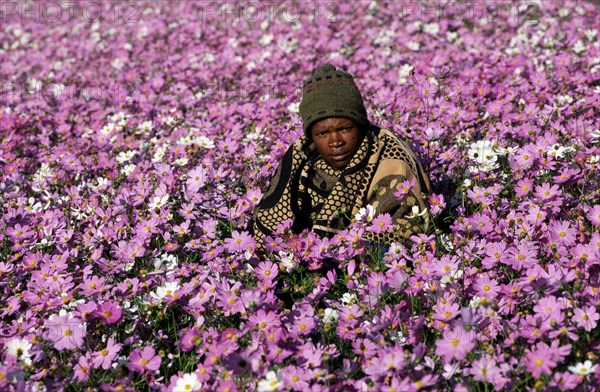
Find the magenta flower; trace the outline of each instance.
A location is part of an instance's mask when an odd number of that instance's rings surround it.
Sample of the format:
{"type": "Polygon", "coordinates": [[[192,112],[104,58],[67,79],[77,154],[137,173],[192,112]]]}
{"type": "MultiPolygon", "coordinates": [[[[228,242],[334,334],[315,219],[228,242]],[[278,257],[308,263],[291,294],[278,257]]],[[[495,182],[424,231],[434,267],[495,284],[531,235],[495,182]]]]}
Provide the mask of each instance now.
{"type": "Polygon", "coordinates": [[[478,277],[474,285],[473,284],[473,288],[478,296],[483,297],[489,298],[491,299],[496,297],[500,292],[500,288],[497,281],[494,279],[490,279],[489,274],[485,274],[478,277]]]}
{"type": "Polygon", "coordinates": [[[561,195],[561,192],[558,185],[551,185],[547,183],[543,183],[535,188],[534,195],[543,201],[551,199],[561,195]]]}
{"type": "Polygon", "coordinates": [[[199,328],[195,327],[187,331],[181,340],[181,346],[183,351],[189,351],[196,347],[196,345],[200,342],[201,338],[199,328]]]}
{"type": "Polygon", "coordinates": [[[480,381],[490,382],[494,382],[501,376],[501,372],[497,365],[495,360],[488,355],[484,355],[484,356],[474,361],[473,362],[469,371],[475,380],[480,381]]]}
{"type": "Polygon", "coordinates": [[[535,377],[539,377],[543,374],[550,375],[552,372],[552,370],[557,364],[549,350],[542,348],[528,353],[526,357],[526,367],[529,372],[535,377]]]}
{"type": "Polygon", "coordinates": [[[266,311],[263,309],[259,309],[256,313],[252,314],[247,320],[254,325],[259,327],[260,330],[265,330],[270,328],[279,326],[280,322],[278,315],[274,312],[270,311],[266,311]]]}
{"type": "Polygon", "coordinates": [[[99,351],[93,353],[92,362],[94,368],[101,368],[105,370],[109,369],[120,350],[121,350],[122,344],[115,344],[114,338],[110,337],[107,342],[107,346],[103,349],[99,351]]]}
{"type": "Polygon", "coordinates": [[[388,231],[392,228],[392,219],[389,213],[383,213],[385,214],[380,214],[374,218],[371,224],[371,231],[375,233],[380,233],[388,231]]]}
{"type": "Polygon", "coordinates": [[[278,274],[278,268],[276,264],[272,262],[269,261],[265,262],[260,262],[254,270],[258,278],[262,280],[273,280],[278,274]]]}
{"type": "Polygon", "coordinates": [[[110,301],[99,304],[97,308],[94,312],[93,315],[101,319],[104,323],[109,325],[118,322],[121,317],[122,313],[121,309],[116,301],[110,301]]]}
{"type": "Polygon", "coordinates": [[[587,218],[593,225],[598,226],[600,225],[600,204],[596,204],[598,205],[595,205],[587,211],[586,216],[587,218]]]}
{"type": "Polygon", "coordinates": [[[161,357],[155,353],[154,348],[150,346],[146,346],[143,350],[136,349],[129,355],[129,359],[128,368],[132,371],[140,373],[144,373],[146,371],[157,371],[160,367],[161,361],[161,357]]]}
{"type": "Polygon", "coordinates": [[[597,326],[597,322],[600,318],[600,313],[599,315],[594,306],[586,306],[588,307],[576,308],[574,311],[573,319],[577,324],[580,328],[584,328],[585,331],[590,332],[597,326]]]}
{"type": "Polygon", "coordinates": [[[473,342],[474,334],[472,331],[466,331],[463,327],[458,327],[454,329],[445,331],[442,338],[437,341],[437,345],[435,353],[443,357],[446,363],[453,359],[461,360],[465,358],[468,353],[475,347],[475,343],[473,342]]]}
{"type": "Polygon", "coordinates": [[[310,381],[310,376],[308,372],[304,369],[292,365],[282,369],[283,382],[285,386],[295,391],[309,391],[310,387],[308,381],[310,381]]]}
{"type": "Polygon", "coordinates": [[[518,197],[523,197],[527,195],[532,191],[533,187],[533,181],[528,179],[522,179],[517,182],[515,189],[515,192],[518,197]]]}
{"type": "Polygon", "coordinates": [[[77,365],[75,365],[74,370],[74,376],[76,380],[83,382],[89,380],[90,372],[92,364],[91,356],[88,354],[79,356],[77,365]]]}
{"type": "Polygon", "coordinates": [[[446,209],[446,205],[443,194],[437,194],[433,193],[429,196],[428,200],[430,209],[430,213],[433,215],[436,215],[440,213],[445,207],[446,209]]]}
{"type": "Polygon", "coordinates": [[[234,231],[231,238],[225,239],[225,245],[228,251],[233,252],[239,252],[252,251],[256,248],[256,243],[254,239],[246,232],[241,232],[234,231]]]}
{"type": "Polygon", "coordinates": [[[187,172],[187,177],[186,184],[190,192],[194,193],[196,192],[205,185],[208,174],[207,170],[202,167],[203,166],[199,166],[187,172]]]}
{"type": "Polygon", "coordinates": [[[559,244],[568,246],[573,244],[576,239],[577,230],[571,228],[569,223],[564,221],[556,221],[551,224],[550,230],[552,238],[555,241],[559,244]]]}
{"type": "Polygon", "coordinates": [[[406,180],[396,186],[397,190],[394,191],[393,194],[397,199],[402,200],[403,200],[406,195],[413,189],[416,183],[416,178],[412,178],[411,180],[406,180]]]}
{"type": "Polygon", "coordinates": [[[74,317],[72,313],[68,313],[61,311],[58,315],[56,314],[50,316],[46,324],[47,331],[44,337],[53,342],[54,348],[60,351],[82,347],[86,333],[84,323],[78,318],[74,317]]]}

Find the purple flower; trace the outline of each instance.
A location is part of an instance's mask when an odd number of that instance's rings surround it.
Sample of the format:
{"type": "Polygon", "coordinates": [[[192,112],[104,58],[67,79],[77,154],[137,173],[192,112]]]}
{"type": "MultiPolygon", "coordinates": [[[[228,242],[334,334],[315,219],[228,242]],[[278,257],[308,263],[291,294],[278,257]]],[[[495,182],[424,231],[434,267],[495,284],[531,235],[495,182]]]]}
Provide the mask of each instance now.
{"type": "Polygon", "coordinates": [[[467,354],[475,347],[474,338],[475,337],[473,331],[468,331],[459,326],[454,329],[445,331],[442,338],[437,341],[435,353],[443,357],[445,362],[447,363],[452,359],[462,360],[462,359],[466,358],[467,354]]]}
{"type": "Polygon", "coordinates": [[[552,373],[552,370],[557,364],[552,355],[550,351],[542,348],[538,350],[532,351],[527,354],[525,364],[528,371],[535,377],[539,377],[543,374],[548,375],[552,373]]]}
{"type": "Polygon", "coordinates": [[[586,306],[588,307],[577,308],[574,310],[574,314],[573,319],[577,324],[581,328],[588,332],[591,332],[597,326],[597,322],[600,318],[600,313],[599,315],[594,306],[586,306]]]}
{"type": "Polygon", "coordinates": [[[101,368],[106,370],[110,368],[114,360],[121,349],[123,344],[116,343],[112,337],[108,338],[106,347],[99,351],[93,353],[92,359],[93,361],[92,363],[94,368],[101,368]]]}
{"type": "Polygon", "coordinates": [[[48,339],[53,343],[55,349],[59,351],[67,350],[81,347],[83,345],[86,332],[83,322],[79,318],[74,317],[72,313],[67,313],[62,311],[58,314],[51,315],[45,325],[47,330],[45,336],[48,339]]]}
{"type": "Polygon", "coordinates": [[[100,318],[104,323],[109,325],[117,322],[120,320],[122,313],[121,309],[116,301],[109,301],[103,303],[99,305],[93,313],[94,316],[100,318]]]}
{"type": "Polygon", "coordinates": [[[129,359],[128,368],[132,371],[140,373],[143,373],[147,371],[155,371],[159,369],[162,361],[160,356],[156,354],[154,348],[150,346],[146,346],[143,350],[136,349],[129,355],[129,359]]]}

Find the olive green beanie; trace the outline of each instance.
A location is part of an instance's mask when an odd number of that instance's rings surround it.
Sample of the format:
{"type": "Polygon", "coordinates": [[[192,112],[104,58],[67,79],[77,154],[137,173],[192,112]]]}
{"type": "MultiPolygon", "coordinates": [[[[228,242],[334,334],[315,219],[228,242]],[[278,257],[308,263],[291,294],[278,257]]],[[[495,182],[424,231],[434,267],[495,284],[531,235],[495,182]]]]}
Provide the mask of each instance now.
{"type": "Polygon", "coordinates": [[[365,127],[369,125],[366,111],[360,91],[356,85],[352,76],[344,71],[338,70],[331,64],[326,64],[316,69],[313,75],[304,83],[302,100],[299,107],[300,116],[302,116],[304,132],[307,137],[311,138],[310,130],[312,125],[316,122],[323,119],[331,117],[340,117],[352,119],[361,126],[365,127]]]}

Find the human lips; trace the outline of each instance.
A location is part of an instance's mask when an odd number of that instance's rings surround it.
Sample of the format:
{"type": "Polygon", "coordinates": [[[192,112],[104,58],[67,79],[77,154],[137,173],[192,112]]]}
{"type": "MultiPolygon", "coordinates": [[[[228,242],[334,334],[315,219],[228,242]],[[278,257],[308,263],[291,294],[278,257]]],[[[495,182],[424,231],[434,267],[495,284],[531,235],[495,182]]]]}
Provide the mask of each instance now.
{"type": "Polygon", "coordinates": [[[344,161],[348,159],[350,153],[348,152],[344,152],[346,153],[340,153],[330,154],[330,158],[334,161],[344,161]]]}

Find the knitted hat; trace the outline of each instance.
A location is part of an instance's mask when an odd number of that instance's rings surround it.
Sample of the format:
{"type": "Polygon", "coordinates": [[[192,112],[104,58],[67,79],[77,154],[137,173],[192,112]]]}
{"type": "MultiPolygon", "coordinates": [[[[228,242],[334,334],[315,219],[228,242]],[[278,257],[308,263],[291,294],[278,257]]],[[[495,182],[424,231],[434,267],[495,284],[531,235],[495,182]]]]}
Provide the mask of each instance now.
{"type": "Polygon", "coordinates": [[[306,81],[303,87],[303,96],[299,107],[299,111],[303,121],[303,126],[305,135],[310,138],[310,130],[312,125],[316,122],[323,119],[331,117],[340,117],[352,119],[359,125],[366,126],[369,124],[366,111],[361,94],[351,75],[347,73],[336,69],[332,64],[325,64],[315,70],[314,74],[306,81]]]}

